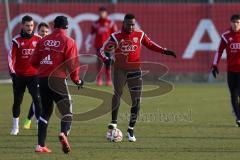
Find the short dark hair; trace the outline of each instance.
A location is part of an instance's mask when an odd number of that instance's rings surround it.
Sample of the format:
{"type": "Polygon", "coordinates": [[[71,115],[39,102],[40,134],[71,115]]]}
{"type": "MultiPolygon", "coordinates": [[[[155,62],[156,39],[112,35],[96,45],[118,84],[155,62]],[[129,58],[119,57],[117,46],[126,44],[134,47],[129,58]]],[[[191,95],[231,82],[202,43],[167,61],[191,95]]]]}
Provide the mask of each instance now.
{"type": "Polygon", "coordinates": [[[135,16],[132,14],[129,13],[125,15],[124,20],[128,20],[135,19],[135,16]]]}
{"type": "Polygon", "coordinates": [[[56,28],[67,29],[68,27],[68,20],[66,16],[57,16],[54,20],[54,28],[56,28]]]}
{"type": "Polygon", "coordinates": [[[27,15],[25,15],[22,19],[22,24],[26,24],[24,23],[27,22],[33,21],[33,18],[31,16],[27,15]]]}
{"type": "Polygon", "coordinates": [[[103,12],[103,11],[107,12],[107,9],[106,8],[102,6],[102,8],[101,6],[98,10],[99,12],[103,12]]]}
{"type": "Polygon", "coordinates": [[[233,22],[240,19],[240,15],[238,14],[234,14],[235,15],[232,15],[230,20],[232,21],[230,22],[233,22]]]}
{"type": "Polygon", "coordinates": [[[42,28],[40,27],[44,27],[49,28],[49,25],[46,23],[45,22],[41,22],[38,26],[38,31],[42,28]]]}

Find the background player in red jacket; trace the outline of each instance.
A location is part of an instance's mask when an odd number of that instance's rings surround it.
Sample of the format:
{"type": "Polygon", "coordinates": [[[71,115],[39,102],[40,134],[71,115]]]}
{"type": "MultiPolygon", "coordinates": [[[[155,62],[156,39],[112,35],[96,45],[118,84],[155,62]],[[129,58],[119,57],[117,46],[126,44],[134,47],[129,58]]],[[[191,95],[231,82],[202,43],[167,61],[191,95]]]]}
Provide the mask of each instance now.
{"type": "Polygon", "coordinates": [[[27,15],[22,18],[22,28],[21,33],[14,37],[12,41],[11,48],[8,57],[8,62],[10,70],[10,74],[12,78],[13,84],[14,101],[12,109],[13,117],[13,126],[12,130],[10,134],[13,135],[17,135],[19,131],[19,124],[20,106],[22,102],[24,94],[26,87],[27,87],[35,105],[35,114],[37,119],[39,118],[40,110],[39,96],[37,86],[38,85],[37,80],[36,73],[37,75],[37,69],[33,68],[30,62],[30,58],[31,58],[37,43],[40,39],[42,38],[33,32],[34,26],[34,22],[32,17],[27,15]]]}
{"type": "MultiPolygon", "coordinates": [[[[25,120],[23,128],[26,129],[30,129],[31,127],[31,120],[34,114],[35,108],[35,106],[33,102],[32,102],[30,107],[28,115],[26,120],[25,120]]],[[[43,22],[42,22],[38,25],[37,29],[38,31],[38,36],[39,34],[42,38],[49,34],[49,25],[43,22]]]]}
{"type": "MultiPolygon", "coordinates": [[[[85,43],[86,47],[86,51],[89,52],[89,50],[91,47],[91,43],[94,38],[94,46],[96,49],[96,53],[99,53],[99,51],[105,41],[107,40],[111,33],[117,31],[117,27],[115,23],[108,18],[108,14],[106,8],[102,7],[100,8],[99,9],[99,19],[93,23],[91,28],[91,32],[88,36],[85,43]]],[[[102,63],[100,59],[98,57],[98,65],[97,63],[98,70],[97,81],[97,85],[101,86],[102,84],[102,76],[104,72],[102,69],[102,63]]],[[[105,64],[106,83],[106,85],[111,86],[112,84],[111,79],[111,75],[110,64],[105,64]]],[[[109,56],[109,53],[105,52],[106,56],[109,56]]]]}
{"type": "Polygon", "coordinates": [[[239,128],[240,126],[240,104],[239,100],[240,94],[240,15],[232,15],[231,18],[231,28],[229,29],[221,35],[221,40],[219,48],[215,55],[212,68],[212,73],[215,78],[218,73],[219,73],[218,68],[217,66],[220,60],[224,50],[226,49],[227,57],[227,78],[228,86],[230,91],[232,107],[233,107],[233,111],[236,117],[236,123],[239,128]]]}
{"type": "Polygon", "coordinates": [[[51,115],[53,111],[53,102],[55,102],[61,115],[61,131],[59,137],[62,147],[64,153],[68,153],[70,150],[70,146],[67,137],[71,127],[72,117],[72,107],[70,94],[69,94],[66,80],[67,74],[67,69],[72,81],[77,85],[82,87],[83,83],[79,78],[79,62],[76,43],[73,39],[67,36],[65,31],[68,27],[68,19],[64,16],[57,16],[54,21],[54,32],[46,36],[38,43],[35,51],[33,56],[31,60],[33,66],[38,69],[39,88],[40,92],[42,107],[42,112],[39,119],[38,128],[38,144],[35,150],[37,152],[50,152],[52,151],[45,146],[45,141],[47,134],[47,128],[49,121],[51,115]]]}
{"type": "Polygon", "coordinates": [[[127,132],[128,138],[130,142],[136,141],[133,131],[137,118],[140,107],[140,102],[142,86],[142,73],[140,68],[141,64],[140,59],[140,55],[141,45],[145,46],[149,49],[159,53],[176,57],[175,53],[164,48],[158,45],[149,39],[147,35],[142,31],[135,28],[135,16],[131,14],[126,14],[124,18],[122,30],[117,32],[113,33],[105,43],[100,51],[100,56],[103,61],[107,64],[111,63],[111,60],[114,59],[114,70],[113,76],[114,94],[112,100],[112,120],[108,127],[109,129],[113,129],[117,127],[117,118],[120,102],[121,94],[122,96],[123,87],[127,84],[131,95],[132,103],[130,120],[129,125],[127,132]],[[110,52],[114,58],[105,56],[104,52],[110,52]]]}
{"type": "Polygon", "coordinates": [[[41,22],[38,26],[38,34],[42,37],[44,37],[49,34],[49,25],[47,23],[43,22],[41,22]]]}

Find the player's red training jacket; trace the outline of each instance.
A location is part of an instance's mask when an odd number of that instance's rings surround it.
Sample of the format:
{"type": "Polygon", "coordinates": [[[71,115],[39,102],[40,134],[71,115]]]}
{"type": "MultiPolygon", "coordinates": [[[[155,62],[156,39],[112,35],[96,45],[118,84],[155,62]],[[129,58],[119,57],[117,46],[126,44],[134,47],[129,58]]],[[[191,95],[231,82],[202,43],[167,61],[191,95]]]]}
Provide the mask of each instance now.
{"type": "Polygon", "coordinates": [[[66,78],[67,76],[67,69],[70,74],[70,76],[73,82],[78,82],[79,80],[79,66],[80,66],[78,57],[77,48],[75,41],[71,38],[67,36],[65,30],[63,29],[55,29],[52,33],[46,36],[38,42],[34,53],[32,57],[31,62],[34,67],[38,69],[38,77],[46,77],[51,76],[61,78],[66,78]]]}
{"type": "Polygon", "coordinates": [[[18,35],[14,37],[11,43],[11,47],[9,52],[8,55],[8,63],[10,71],[10,73],[14,73],[20,76],[34,76],[37,74],[37,70],[33,67],[32,66],[30,60],[34,51],[35,47],[36,47],[37,43],[41,38],[39,35],[35,34],[30,38],[25,38],[21,37],[21,34],[18,34],[18,35]]]}
{"type": "Polygon", "coordinates": [[[98,49],[100,49],[103,45],[103,44],[108,38],[111,34],[117,31],[117,27],[115,23],[109,19],[107,18],[105,19],[99,19],[92,24],[91,30],[91,34],[94,35],[95,35],[94,47],[98,49]]]}
{"type": "Polygon", "coordinates": [[[235,32],[231,29],[229,29],[221,35],[221,41],[218,50],[215,55],[213,63],[213,65],[217,66],[220,60],[223,53],[224,49],[226,49],[227,57],[227,71],[230,72],[240,72],[240,30],[239,32],[235,32]]]}
{"type": "Polygon", "coordinates": [[[108,52],[113,53],[110,55],[114,55],[115,60],[114,67],[115,68],[117,68],[127,70],[139,69],[141,64],[140,57],[141,45],[145,45],[148,49],[161,53],[165,50],[164,48],[158,45],[149,39],[147,35],[142,31],[137,29],[133,32],[129,34],[123,31],[119,31],[112,34],[109,38],[104,44],[100,51],[99,56],[103,61],[107,60],[109,58],[105,56],[104,52],[108,52]]]}

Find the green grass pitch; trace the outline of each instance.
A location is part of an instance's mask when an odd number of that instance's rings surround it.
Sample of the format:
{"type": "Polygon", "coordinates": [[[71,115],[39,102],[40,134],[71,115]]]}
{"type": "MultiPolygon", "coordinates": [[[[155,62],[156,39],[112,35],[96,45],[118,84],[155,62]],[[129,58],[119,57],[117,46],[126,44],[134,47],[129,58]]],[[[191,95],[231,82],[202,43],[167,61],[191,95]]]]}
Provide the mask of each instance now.
{"type": "MultiPolygon", "coordinates": [[[[11,127],[11,122],[12,88],[10,84],[0,84],[0,160],[30,160],[35,159],[48,160],[61,160],[65,159],[72,160],[83,160],[87,159],[100,160],[134,160],[150,160],[174,160],[178,159],[195,160],[211,160],[215,159],[220,160],[232,160],[239,159],[240,155],[240,128],[236,128],[234,122],[234,117],[232,116],[228,90],[226,84],[176,84],[173,90],[166,95],[142,100],[140,118],[135,129],[137,139],[137,143],[129,143],[124,135],[123,142],[117,143],[111,143],[107,141],[105,137],[107,124],[111,118],[109,113],[99,118],[84,122],[73,122],[71,133],[69,138],[72,148],[71,154],[66,155],[62,153],[58,140],[58,136],[60,124],[55,114],[51,118],[48,130],[47,145],[53,152],[50,154],[38,154],[34,152],[34,148],[37,142],[36,129],[36,125],[32,123],[32,129],[26,130],[22,129],[24,119],[27,115],[28,108],[31,101],[28,93],[26,92],[21,112],[20,123],[21,127],[19,135],[14,137],[9,135],[11,127]]],[[[81,96],[73,96],[74,104],[73,112],[82,112],[87,111],[101,102],[95,99],[81,96]]],[[[120,117],[118,126],[122,131],[125,136],[128,120],[127,114],[130,108],[123,102],[120,109],[120,117]]],[[[99,88],[111,92],[111,88],[106,87],[99,88]]],[[[95,87],[93,84],[87,87],[95,87]]]]}

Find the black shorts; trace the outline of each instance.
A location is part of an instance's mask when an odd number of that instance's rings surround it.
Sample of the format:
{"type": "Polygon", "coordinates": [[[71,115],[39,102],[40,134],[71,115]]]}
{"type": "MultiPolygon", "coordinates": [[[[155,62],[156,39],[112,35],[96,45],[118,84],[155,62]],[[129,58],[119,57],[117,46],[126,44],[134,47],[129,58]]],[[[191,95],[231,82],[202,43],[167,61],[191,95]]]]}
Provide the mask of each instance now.
{"type": "Polygon", "coordinates": [[[66,80],[62,78],[52,78],[50,79],[47,77],[43,78],[39,78],[39,84],[42,107],[42,113],[41,117],[48,120],[51,115],[53,110],[53,103],[55,102],[57,105],[59,113],[60,113],[59,118],[61,118],[64,116],[68,115],[72,115],[72,104],[70,95],[68,91],[66,80]]]}

